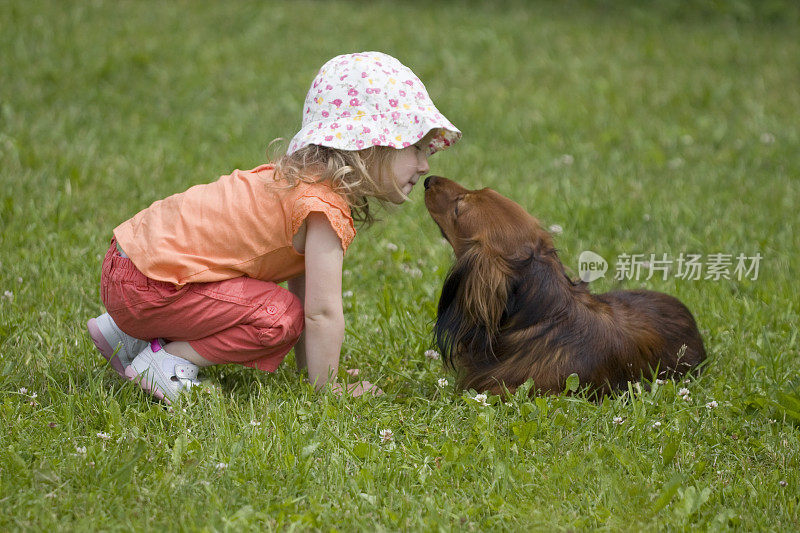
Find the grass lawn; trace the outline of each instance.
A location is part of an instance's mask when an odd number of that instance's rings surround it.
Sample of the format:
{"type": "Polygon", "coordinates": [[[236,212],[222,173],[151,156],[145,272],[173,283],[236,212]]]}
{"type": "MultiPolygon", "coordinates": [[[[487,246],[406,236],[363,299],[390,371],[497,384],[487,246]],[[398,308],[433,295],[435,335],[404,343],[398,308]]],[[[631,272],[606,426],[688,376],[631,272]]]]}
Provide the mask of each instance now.
{"type": "Polygon", "coordinates": [[[797,281],[800,271],[800,8],[789,2],[598,3],[360,2],[87,2],[11,0],[0,5],[0,441],[0,530],[543,530],[797,530],[800,526],[800,368],[797,281]],[[593,283],[594,291],[644,287],[677,295],[695,313],[710,357],[703,375],[690,383],[668,383],[591,403],[581,396],[489,398],[487,407],[474,400],[476,391],[456,391],[438,359],[427,357],[438,294],[453,255],[424,209],[421,191],[356,238],[345,259],[345,362],[387,392],[378,399],[345,399],[313,392],[295,372],[292,354],[275,375],[229,366],[206,370],[207,390],[185,397],[171,412],[119,378],[94,349],[83,324],[102,311],[98,289],[100,261],[114,227],[157,199],[263,161],[269,141],[296,132],[305,93],[318,67],[334,54],[379,49],[396,56],[422,77],[438,107],[465,133],[460,144],[431,159],[432,172],[511,196],[546,224],[563,228],[555,238],[564,263],[577,272],[579,253],[590,249],[610,262],[606,277],[593,283]],[[673,262],[670,272],[615,280],[621,258],[635,254],[673,262]],[[677,275],[678,258],[700,255],[700,279],[677,275]],[[738,255],[761,257],[758,275],[735,275],[738,255]]]}

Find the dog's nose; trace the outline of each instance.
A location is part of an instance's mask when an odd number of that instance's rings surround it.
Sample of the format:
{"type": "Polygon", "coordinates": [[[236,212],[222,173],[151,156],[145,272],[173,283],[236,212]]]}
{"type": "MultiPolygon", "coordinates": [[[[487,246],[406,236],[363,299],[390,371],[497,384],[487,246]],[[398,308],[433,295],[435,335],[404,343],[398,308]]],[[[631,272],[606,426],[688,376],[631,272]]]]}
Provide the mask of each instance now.
{"type": "Polygon", "coordinates": [[[438,177],[434,176],[428,176],[424,181],[424,188],[427,189],[432,185],[434,184],[438,177]]]}

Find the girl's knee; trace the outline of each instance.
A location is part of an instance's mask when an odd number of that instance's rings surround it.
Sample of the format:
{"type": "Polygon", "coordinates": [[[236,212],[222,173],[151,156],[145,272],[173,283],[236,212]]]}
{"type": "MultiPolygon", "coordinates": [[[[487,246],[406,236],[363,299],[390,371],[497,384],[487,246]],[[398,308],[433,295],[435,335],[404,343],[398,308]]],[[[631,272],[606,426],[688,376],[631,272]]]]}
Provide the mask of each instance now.
{"type": "Polygon", "coordinates": [[[287,290],[280,292],[278,298],[264,304],[263,309],[268,317],[268,324],[258,326],[260,343],[264,346],[284,345],[288,344],[293,345],[297,342],[304,328],[304,316],[303,305],[297,296],[287,290]]]}
{"type": "Polygon", "coordinates": [[[293,345],[295,343],[303,331],[305,318],[304,311],[302,303],[296,295],[289,293],[291,299],[284,314],[287,325],[287,330],[290,331],[289,335],[294,337],[293,345]]]}

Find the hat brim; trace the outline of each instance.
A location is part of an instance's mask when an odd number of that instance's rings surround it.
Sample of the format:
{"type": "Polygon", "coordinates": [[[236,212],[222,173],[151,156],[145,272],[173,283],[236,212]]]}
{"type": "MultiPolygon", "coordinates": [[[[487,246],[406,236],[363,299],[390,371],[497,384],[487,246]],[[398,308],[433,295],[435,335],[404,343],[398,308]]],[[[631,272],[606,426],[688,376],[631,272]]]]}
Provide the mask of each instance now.
{"type": "Polygon", "coordinates": [[[350,151],[362,150],[374,146],[383,146],[401,149],[416,143],[432,131],[436,132],[428,144],[429,155],[448,148],[462,137],[461,131],[442,115],[435,110],[424,115],[418,112],[398,112],[396,117],[391,114],[362,115],[319,121],[307,125],[298,132],[289,143],[288,155],[308,145],[315,145],[350,151]],[[392,128],[391,133],[387,132],[389,124],[392,128]]]}

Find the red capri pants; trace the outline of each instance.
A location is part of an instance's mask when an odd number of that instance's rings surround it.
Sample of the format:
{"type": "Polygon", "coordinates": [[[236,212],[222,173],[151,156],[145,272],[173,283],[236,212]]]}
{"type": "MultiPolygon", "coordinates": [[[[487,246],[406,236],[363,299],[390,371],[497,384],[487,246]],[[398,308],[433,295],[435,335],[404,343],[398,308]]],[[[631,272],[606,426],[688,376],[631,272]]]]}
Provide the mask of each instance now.
{"type": "Polygon", "coordinates": [[[107,311],[122,331],[136,338],[147,340],[161,338],[171,341],[186,341],[203,357],[214,364],[235,363],[271,372],[275,370],[297,341],[304,327],[304,315],[301,302],[295,295],[275,283],[262,281],[243,276],[218,282],[189,283],[178,289],[171,283],[152,280],[140,272],[130,259],[121,256],[116,247],[116,239],[113,239],[103,262],[101,280],[101,297],[107,311]]]}

